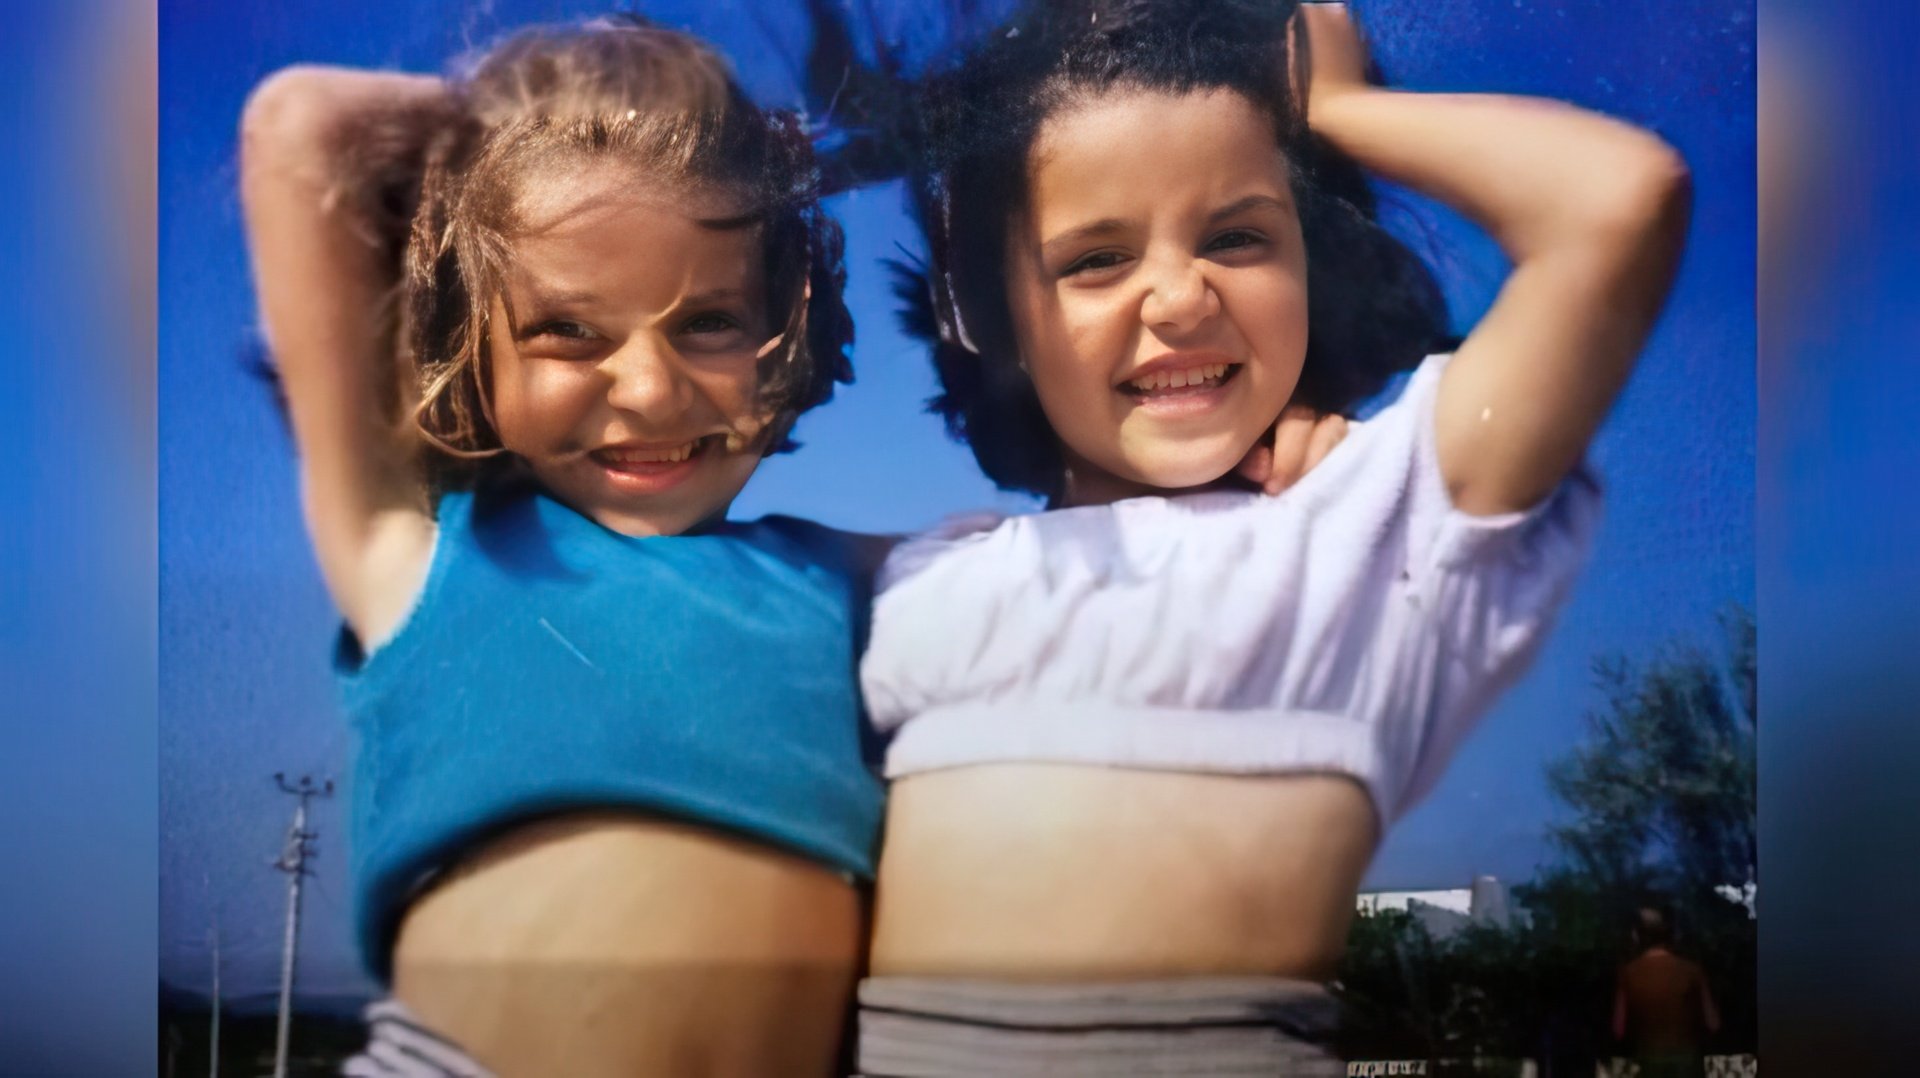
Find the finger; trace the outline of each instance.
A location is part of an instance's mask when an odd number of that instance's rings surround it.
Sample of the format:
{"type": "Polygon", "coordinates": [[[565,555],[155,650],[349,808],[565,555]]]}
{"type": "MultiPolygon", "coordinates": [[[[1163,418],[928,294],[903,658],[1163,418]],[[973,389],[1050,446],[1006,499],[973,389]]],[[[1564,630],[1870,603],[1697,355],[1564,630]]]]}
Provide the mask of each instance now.
{"type": "Polygon", "coordinates": [[[1364,41],[1347,4],[1303,4],[1299,13],[1307,32],[1315,83],[1326,85],[1338,83],[1360,84],[1366,82],[1367,53],[1364,41]]]}
{"type": "Polygon", "coordinates": [[[1255,485],[1263,488],[1271,470],[1273,455],[1269,437],[1262,437],[1235,468],[1235,474],[1255,485]]]}
{"type": "Polygon", "coordinates": [[[1315,415],[1311,410],[1298,406],[1288,406],[1276,424],[1272,454],[1272,463],[1263,488],[1268,494],[1276,494],[1290,487],[1304,472],[1308,446],[1314,425],[1315,415]]]}
{"type": "Polygon", "coordinates": [[[1312,409],[1302,405],[1289,405],[1283,411],[1280,419],[1276,422],[1273,439],[1272,461],[1263,488],[1270,494],[1276,494],[1290,487],[1304,472],[1307,447],[1319,414],[1312,409]]]}
{"type": "Polygon", "coordinates": [[[1310,439],[1303,473],[1317,467],[1335,447],[1343,441],[1348,432],[1348,423],[1344,416],[1332,415],[1324,418],[1316,426],[1310,439]]]}

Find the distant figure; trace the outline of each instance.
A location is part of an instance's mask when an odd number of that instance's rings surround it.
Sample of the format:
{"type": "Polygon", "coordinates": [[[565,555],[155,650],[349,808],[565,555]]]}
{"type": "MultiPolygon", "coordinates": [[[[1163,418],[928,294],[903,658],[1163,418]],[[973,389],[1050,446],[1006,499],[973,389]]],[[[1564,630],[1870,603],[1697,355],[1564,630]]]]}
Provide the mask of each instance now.
{"type": "Polygon", "coordinates": [[[1615,1038],[1626,1042],[1643,1078],[1699,1078],[1704,1072],[1704,1048],[1707,1037],[1719,1030],[1719,1017],[1704,971],[1698,964],[1671,952],[1672,932],[1666,917],[1655,908],[1640,909],[1633,929],[1638,956],[1622,965],[1618,974],[1612,1029],[1615,1038]]]}

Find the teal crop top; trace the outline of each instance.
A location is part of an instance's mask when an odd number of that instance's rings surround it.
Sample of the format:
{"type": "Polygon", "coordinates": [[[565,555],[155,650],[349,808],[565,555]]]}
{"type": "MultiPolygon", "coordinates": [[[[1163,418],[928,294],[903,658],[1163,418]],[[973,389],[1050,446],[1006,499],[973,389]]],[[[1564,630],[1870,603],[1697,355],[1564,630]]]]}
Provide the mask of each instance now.
{"type": "Polygon", "coordinates": [[[577,809],[615,807],[697,821],[759,839],[863,879],[871,879],[883,789],[864,759],[855,673],[869,594],[846,539],[818,525],[779,516],[680,537],[631,538],[609,531],[545,495],[523,491],[447,494],[438,505],[438,539],[422,595],[401,629],[368,659],[345,632],[335,662],[355,736],[350,839],[356,929],[364,961],[382,982],[390,977],[391,948],[405,907],[435,875],[485,840],[532,818],[577,809]]]}

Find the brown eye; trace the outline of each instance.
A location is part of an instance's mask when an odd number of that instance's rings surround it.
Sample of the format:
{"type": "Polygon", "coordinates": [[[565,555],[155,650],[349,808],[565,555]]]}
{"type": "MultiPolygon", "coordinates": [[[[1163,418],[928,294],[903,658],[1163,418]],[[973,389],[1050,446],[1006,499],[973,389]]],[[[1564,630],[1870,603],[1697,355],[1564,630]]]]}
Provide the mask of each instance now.
{"type": "Polygon", "coordinates": [[[687,321],[683,327],[683,332],[691,334],[707,336],[732,332],[742,328],[740,321],[731,315],[721,312],[709,312],[697,315],[687,321]]]}
{"type": "Polygon", "coordinates": [[[1208,244],[1206,249],[1210,252],[1234,251],[1256,246],[1264,242],[1264,237],[1256,232],[1243,229],[1235,229],[1227,232],[1213,238],[1208,244]]]}
{"type": "Polygon", "coordinates": [[[1062,278],[1088,274],[1117,267],[1125,262],[1126,258],[1122,253],[1113,251],[1096,251],[1082,257],[1069,264],[1060,274],[1062,278]]]}
{"type": "Polygon", "coordinates": [[[693,314],[681,322],[677,333],[678,347],[688,354],[732,355],[758,342],[752,341],[748,332],[749,320],[744,314],[727,311],[706,311],[693,314]]]}
{"type": "Polygon", "coordinates": [[[608,342],[604,336],[586,324],[569,319],[552,319],[531,325],[518,336],[517,344],[524,355],[562,360],[591,359],[604,353],[608,342]]]}
{"type": "Polygon", "coordinates": [[[545,337],[573,341],[585,341],[594,339],[598,336],[590,329],[580,323],[568,320],[553,320],[530,327],[523,335],[523,339],[535,339],[545,337]]]}

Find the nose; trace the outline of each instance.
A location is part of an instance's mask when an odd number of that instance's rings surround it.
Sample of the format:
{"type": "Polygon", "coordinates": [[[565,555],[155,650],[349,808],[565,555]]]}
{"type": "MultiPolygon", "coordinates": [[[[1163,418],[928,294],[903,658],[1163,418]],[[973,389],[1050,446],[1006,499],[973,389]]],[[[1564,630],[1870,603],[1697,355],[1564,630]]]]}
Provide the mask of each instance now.
{"type": "Polygon", "coordinates": [[[695,388],[677,354],[658,342],[636,338],[604,360],[602,370],[612,379],[607,394],[608,403],[618,410],[632,413],[655,424],[672,424],[692,408],[695,388]]]}
{"type": "Polygon", "coordinates": [[[1176,261],[1170,260],[1157,267],[1148,280],[1148,291],[1142,303],[1141,318],[1149,326],[1181,332],[1191,331],[1221,311],[1219,297],[1197,265],[1189,258],[1176,261]]]}

